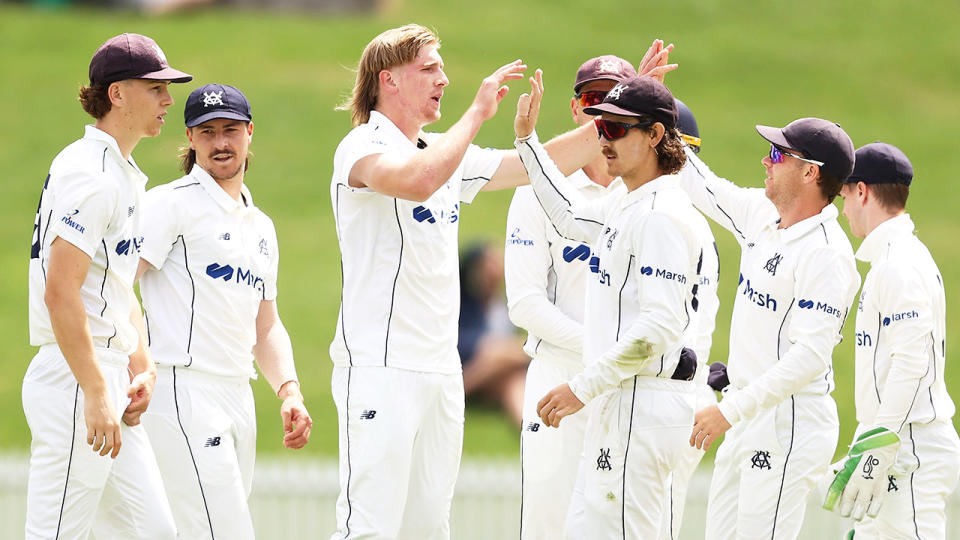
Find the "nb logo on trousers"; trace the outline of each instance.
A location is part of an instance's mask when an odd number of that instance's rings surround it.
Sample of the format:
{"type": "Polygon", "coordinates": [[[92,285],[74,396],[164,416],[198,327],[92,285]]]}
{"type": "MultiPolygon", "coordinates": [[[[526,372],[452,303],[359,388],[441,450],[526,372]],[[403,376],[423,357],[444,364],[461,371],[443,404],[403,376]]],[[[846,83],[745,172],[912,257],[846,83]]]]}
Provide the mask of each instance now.
{"type": "Polygon", "coordinates": [[[359,418],[367,420],[372,419],[375,417],[377,411],[375,410],[363,410],[359,418]]]}
{"type": "Polygon", "coordinates": [[[203,447],[215,447],[220,445],[221,439],[219,436],[215,436],[217,437],[208,438],[205,443],[203,447]]]}

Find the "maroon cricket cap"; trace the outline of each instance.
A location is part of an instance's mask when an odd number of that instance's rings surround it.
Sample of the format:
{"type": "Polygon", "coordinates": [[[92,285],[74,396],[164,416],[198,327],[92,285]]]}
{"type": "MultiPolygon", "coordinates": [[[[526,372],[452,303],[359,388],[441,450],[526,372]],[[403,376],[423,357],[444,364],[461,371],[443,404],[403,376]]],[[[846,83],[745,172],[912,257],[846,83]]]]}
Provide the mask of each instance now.
{"type": "Polygon", "coordinates": [[[604,112],[626,116],[639,117],[645,116],[662,123],[668,129],[676,128],[678,121],[678,109],[673,95],[663,84],[650,77],[639,77],[635,76],[619,83],[609,91],[601,104],[584,108],[585,113],[591,115],[599,115],[604,112]]]}
{"type": "Polygon", "coordinates": [[[184,83],[192,80],[192,76],[170,67],[163,52],[153,39],[139,34],[125,33],[109,39],[100,46],[91,60],[89,68],[90,85],[107,84],[128,79],[168,80],[174,83],[184,83]]]}
{"type": "Polygon", "coordinates": [[[601,80],[612,80],[618,82],[637,75],[633,66],[627,61],[619,57],[611,55],[605,55],[590,59],[583,63],[578,70],[573,91],[577,94],[583,86],[590,82],[601,80]]]}
{"type": "Polygon", "coordinates": [[[843,182],[853,171],[855,155],[852,141],[839,124],[818,118],[801,118],[790,123],[783,128],[757,125],[756,128],[761,137],[778,147],[802,152],[804,157],[824,163],[821,170],[843,182]]]}

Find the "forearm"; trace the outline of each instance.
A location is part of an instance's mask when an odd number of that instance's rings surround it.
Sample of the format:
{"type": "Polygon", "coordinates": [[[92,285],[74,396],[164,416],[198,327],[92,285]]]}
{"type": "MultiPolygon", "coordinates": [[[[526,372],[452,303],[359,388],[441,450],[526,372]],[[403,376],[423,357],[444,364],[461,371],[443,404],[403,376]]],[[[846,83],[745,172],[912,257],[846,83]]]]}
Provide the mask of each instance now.
{"type": "Polygon", "coordinates": [[[599,221],[579,218],[572,212],[572,201],[577,200],[578,197],[566,183],[565,176],[557,167],[537,138],[535,131],[525,140],[518,139],[515,143],[521,160],[525,167],[538,200],[553,225],[561,235],[571,240],[590,243],[599,235],[602,225],[599,221]]]}
{"type": "Polygon", "coordinates": [[[58,346],[73,374],[85,394],[91,395],[106,391],[106,383],[98,364],[86,313],[78,291],[65,291],[61,293],[52,290],[54,285],[50,282],[46,297],[46,303],[50,316],[51,325],[55,335],[58,346]]]}
{"type": "Polygon", "coordinates": [[[600,151],[599,140],[596,129],[592,122],[575,129],[554,137],[543,145],[552,160],[563,175],[567,176],[575,171],[584,167],[598,155],[600,151]]]}
{"type": "MultiPolygon", "coordinates": [[[[290,337],[282,323],[278,320],[259,336],[253,350],[257,364],[273,390],[278,396],[285,383],[298,381],[290,337]]],[[[297,393],[300,387],[297,383],[297,393]]]]}
{"type": "Polygon", "coordinates": [[[583,326],[566,315],[543,295],[529,295],[512,304],[509,309],[509,316],[514,325],[527,331],[531,334],[553,345],[574,351],[581,352],[583,347],[583,326]]]}
{"type": "Polygon", "coordinates": [[[130,320],[138,334],[138,341],[137,348],[130,356],[130,361],[129,368],[134,376],[146,372],[156,372],[156,367],[147,344],[148,340],[146,327],[140,305],[132,289],[130,290],[131,301],[131,309],[130,320]]]}
{"type": "MultiPolygon", "coordinates": [[[[916,400],[921,398],[920,393],[923,378],[933,369],[932,364],[933,360],[921,354],[895,353],[881,393],[880,404],[872,425],[886,428],[894,432],[899,432],[907,421],[908,416],[916,400]]],[[[922,343],[917,344],[922,347],[922,343]]]]}

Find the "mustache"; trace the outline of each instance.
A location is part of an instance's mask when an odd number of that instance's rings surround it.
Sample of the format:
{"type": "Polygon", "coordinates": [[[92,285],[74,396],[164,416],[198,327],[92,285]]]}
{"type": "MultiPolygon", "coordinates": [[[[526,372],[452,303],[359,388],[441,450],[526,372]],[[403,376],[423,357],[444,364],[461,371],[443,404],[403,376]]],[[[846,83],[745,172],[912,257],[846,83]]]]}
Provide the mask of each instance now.
{"type": "Polygon", "coordinates": [[[209,156],[210,158],[225,157],[235,157],[236,153],[228,149],[217,149],[210,153],[209,156]]]}

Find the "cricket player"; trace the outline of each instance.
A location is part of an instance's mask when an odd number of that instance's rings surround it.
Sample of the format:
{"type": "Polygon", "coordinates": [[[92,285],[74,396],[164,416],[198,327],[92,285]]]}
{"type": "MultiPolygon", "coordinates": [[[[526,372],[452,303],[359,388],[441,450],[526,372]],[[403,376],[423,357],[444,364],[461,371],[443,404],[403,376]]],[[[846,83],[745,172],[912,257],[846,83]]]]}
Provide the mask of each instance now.
{"type": "Polygon", "coordinates": [[[954,489],[960,475],[960,441],[951,420],[956,409],[944,384],[945,350],[945,296],[942,275],[928,250],[914,233],[914,224],[905,209],[914,170],[905,153],[892,145],[876,142],[857,149],[855,168],[842,187],[843,212],[855,237],[864,239],[855,256],[872,265],[863,283],[856,319],[856,406],[858,426],[851,449],[830,489],[825,506],[855,519],[855,538],[946,538],[946,499],[954,489]]]}
{"type": "Polygon", "coordinates": [[[766,171],[765,190],[742,188],[714,175],[694,153],[687,153],[696,173],[683,175],[683,185],[698,209],[735,235],[742,249],[739,282],[731,320],[728,372],[730,382],[720,403],[698,411],[690,439],[691,446],[705,449],[726,431],[726,439],[717,452],[708,505],[706,539],[796,538],[801,528],[807,493],[826,471],[838,437],[836,405],[829,393],[834,389],[831,356],[859,282],[850,244],[837,221],[837,208],[830,203],[853,168],[853,145],[846,133],[835,123],[816,118],[802,118],[780,128],[757,126],[758,133],[770,144],[769,155],[761,160],[766,171]]]}
{"type": "Polygon", "coordinates": [[[80,139],[66,147],[55,157],[44,185],[34,226],[29,272],[29,323],[31,344],[40,348],[24,376],[22,395],[24,412],[32,435],[25,534],[28,539],[87,539],[92,532],[99,538],[173,539],[176,534],[154,453],[139,420],[152,395],[156,371],[146,345],[141,312],[132,287],[139,258],[141,201],[147,178],[130,155],[142,138],[159,136],[168,108],[174,103],[167,88],[171,82],[189,82],[193,77],[170,67],[161,49],[151,37],[123,33],[104,42],[92,57],[89,68],[89,86],[81,87],[79,99],[85,111],[95,119],[80,139]]]}
{"type": "Polygon", "coordinates": [[[621,177],[610,184],[616,195],[572,205],[558,170],[537,140],[534,130],[542,91],[542,78],[531,78],[532,96],[521,96],[516,121],[517,145],[537,196],[558,232],[573,240],[590,241],[596,270],[587,285],[584,318],[584,370],[553,389],[538,402],[538,414],[546,425],[557,428],[563,418],[590,404],[582,457],[567,523],[568,538],[652,538],[659,535],[671,468],[679,463],[693,416],[695,359],[681,351],[696,331],[697,292],[704,248],[693,224],[703,220],[679,187],[677,174],[686,160],[677,126],[677,109],[672,93],[651,77],[631,77],[612,87],[601,104],[583,109],[586,114],[603,115],[595,121],[609,176],[621,177]]]}
{"type": "Polygon", "coordinates": [[[143,238],[138,271],[153,356],[159,369],[153,402],[143,421],[155,449],[179,533],[185,539],[254,539],[254,530],[247,502],[251,491],[256,447],[256,418],[250,379],[255,377],[254,360],[283,404],[280,410],[284,431],[283,446],[296,449],[308,443],[312,422],[300,391],[290,339],[277,311],[278,248],[274,224],[255,204],[244,182],[254,127],[249,101],[238,88],[220,84],[208,84],[195,89],[186,100],[184,116],[189,147],[184,149],[181,166],[187,176],[149,190],[145,197],[141,234],[143,238]]]}
{"type": "MultiPolygon", "coordinates": [[[[484,79],[471,106],[445,134],[425,133],[422,128],[440,118],[440,103],[448,83],[436,35],[420,25],[408,25],[383,32],[367,45],[360,60],[352,96],[343,107],[351,111],[354,128],[339,144],[334,157],[331,196],[342,260],[343,288],[336,334],[329,351],[334,364],[332,391],[338,411],[340,435],[340,494],[337,505],[338,529],[332,539],[364,538],[449,539],[449,511],[461,455],[464,414],[463,380],[456,346],[459,294],[457,239],[461,204],[470,202],[479,191],[514,187],[527,182],[526,172],[516,152],[481,148],[471,143],[483,123],[494,115],[508,88],[503,83],[521,78],[526,67],[517,59],[484,79]]],[[[555,138],[548,146],[568,174],[587,163],[600,151],[588,125],[555,138]]]]}
{"type": "MultiPolygon", "coordinates": [[[[694,379],[696,396],[696,411],[717,403],[716,393],[707,383],[709,371],[708,365],[719,302],[717,291],[719,276],[719,255],[715,239],[707,221],[702,219],[695,223],[701,243],[705,246],[697,293],[699,304],[696,312],[697,324],[696,334],[688,346],[696,353],[697,369],[694,379]]],[[[704,455],[704,450],[686,446],[679,462],[671,471],[669,488],[662,519],[661,538],[679,539],[689,481],[704,455]]],[[[677,128],[685,147],[685,152],[698,154],[702,143],[697,122],[690,108],[677,98],[678,120],[677,128]]],[[[684,175],[696,172],[689,158],[679,174],[684,175]]]]}
{"type": "MultiPolygon", "coordinates": [[[[564,527],[582,450],[586,415],[575,415],[557,429],[545,429],[537,414],[536,403],[546,392],[576,375],[582,368],[584,291],[590,271],[590,243],[574,242],[562,237],[550,223],[530,186],[516,188],[507,219],[507,235],[505,247],[505,280],[509,311],[512,322],[529,333],[523,349],[531,358],[525,382],[521,439],[522,495],[520,535],[522,539],[564,539],[564,527]]],[[[583,112],[583,108],[601,103],[607,92],[620,81],[637,74],[628,61],[611,54],[586,60],[577,71],[570,108],[574,122],[579,125],[591,124],[594,117],[583,112]]],[[[604,156],[598,154],[592,161],[564,179],[583,200],[596,199],[605,195],[613,178],[607,173],[604,156]]]]}

